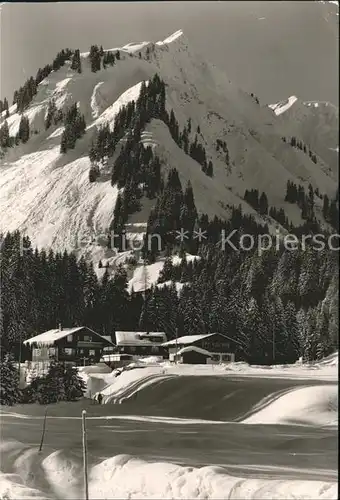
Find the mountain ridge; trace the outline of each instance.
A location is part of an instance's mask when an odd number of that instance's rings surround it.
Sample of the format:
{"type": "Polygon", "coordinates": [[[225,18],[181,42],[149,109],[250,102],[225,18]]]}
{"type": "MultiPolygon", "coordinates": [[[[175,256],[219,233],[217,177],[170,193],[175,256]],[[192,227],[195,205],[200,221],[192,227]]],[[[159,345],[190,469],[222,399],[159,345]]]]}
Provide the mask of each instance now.
{"type": "MultiPolygon", "coordinates": [[[[203,173],[200,165],[175,143],[165,123],[154,118],[145,126],[143,144],[151,144],[153,149],[161,157],[163,174],[177,167],[182,183],[192,181],[198,212],[225,219],[230,216],[230,206],[241,205],[245,213],[251,214],[259,221],[264,220],[244,199],[245,189],[255,188],[266,193],[270,204],[278,209],[283,208],[293,225],[300,225],[302,221],[299,208],[285,201],[285,187],[288,180],[303,184],[306,190],[309,184],[331,198],[335,195],[336,172],[322,157],[325,148],[316,150],[317,165],[305,154],[282,141],[282,135],[296,130],[286,118],[294,107],[277,117],[267,105],[233,85],[224,73],[192,51],[183,31],[179,30],[161,42],[146,42],[130,44],[114,50],[121,53],[120,59],[113,65],[92,73],[88,53],[81,54],[82,73],[71,70],[69,60],[58,71],[52,71],[38,86],[38,92],[24,113],[30,120],[31,137],[26,143],[9,149],[3,160],[0,184],[1,231],[20,229],[26,232],[39,247],[53,247],[75,251],[79,255],[95,256],[98,260],[103,252],[80,243],[98,237],[103,240],[112,220],[118,189],[111,186],[108,169],[102,168],[102,177],[97,182],[89,183],[88,172],[91,166],[88,150],[98,125],[109,123],[111,128],[121,106],[137,100],[143,81],[147,82],[156,74],[160,74],[166,85],[166,108],[169,114],[173,109],[181,130],[190,118],[192,124],[191,141],[198,137],[214,167],[214,175],[210,178],[203,173]],[[75,101],[86,120],[86,132],[66,154],[60,154],[59,148],[63,127],[57,124],[44,131],[48,102],[55,99],[57,107],[64,110],[75,101]],[[217,140],[226,141],[231,165],[226,165],[222,152],[216,152],[217,140]]],[[[12,105],[8,122],[11,135],[15,135],[19,128],[20,116],[12,105]]],[[[147,223],[149,209],[144,207],[131,218],[138,223],[147,223]]],[[[322,222],[322,202],[315,199],[317,221],[322,222]]],[[[268,216],[266,220],[274,231],[278,224],[268,216]]]]}

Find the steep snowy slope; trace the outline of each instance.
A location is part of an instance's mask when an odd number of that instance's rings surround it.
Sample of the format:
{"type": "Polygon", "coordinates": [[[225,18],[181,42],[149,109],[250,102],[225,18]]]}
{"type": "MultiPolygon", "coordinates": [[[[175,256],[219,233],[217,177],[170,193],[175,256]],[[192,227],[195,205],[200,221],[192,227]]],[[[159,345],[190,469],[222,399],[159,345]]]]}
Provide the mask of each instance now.
{"type": "MultiPolygon", "coordinates": [[[[115,116],[122,105],[137,99],[142,81],[149,81],[157,72],[166,84],[166,105],[169,112],[173,108],[181,129],[190,117],[192,123],[191,142],[196,135],[214,164],[214,175],[211,179],[203,173],[200,165],[176,145],[164,123],[159,120],[151,120],[142,135],[142,143],[151,144],[164,163],[164,174],[170,167],[177,167],[183,184],[190,179],[193,185],[196,205],[199,211],[228,218],[231,210],[227,206],[242,204],[244,211],[257,215],[243,199],[245,189],[255,188],[268,194],[269,205],[284,208],[289,219],[295,224],[302,223],[300,209],[284,201],[286,184],[289,179],[306,187],[310,183],[321,192],[333,197],[336,185],[336,175],[322,156],[316,166],[307,155],[282,142],[284,123],[281,119],[288,113],[277,116],[267,106],[258,104],[255,99],[232,84],[224,73],[194,54],[182,32],[178,31],[163,41],[136,43],[120,48],[121,58],[112,66],[92,74],[87,54],[82,54],[82,74],[72,71],[68,62],[59,70],[51,73],[38,87],[38,92],[25,115],[29,117],[31,131],[36,131],[26,144],[9,149],[2,161],[0,180],[0,231],[20,229],[26,232],[35,244],[60,250],[65,248],[98,260],[104,256],[110,260],[114,255],[105,249],[107,231],[112,218],[118,189],[111,186],[110,169],[105,170],[96,182],[90,183],[88,177],[89,165],[88,150],[97,127],[107,123],[113,128],[115,116]],[[87,128],[86,133],[76,144],[75,148],[63,155],[59,153],[60,139],[63,128],[60,124],[44,131],[44,120],[49,100],[54,97],[57,107],[64,109],[76,101],[85,117],[87,128]],[[216,148],[216,139],[226,141],[230,157],[230,166],[225,165],[225,157],[216,148]]],[[[8,122],[12,136],[18,129],[20,117],[12,107],[8,122]]],[[[132,222],[146,223],[152,201],[132,218],[132,222]]],[[[320,219],[321,200],[316,200],[316,216],[320,219]]]]}
{"type": "Polygon", "coordinates": [[[293,96],[288,99],[290,105],[286,106],[280,103],[269,106],[278,117],[278,125],[281,127],[283,135],[299,137],[306,144],[331,167],[335,174],[338,168],[338,156],[336,150],[338,146],[339,136],[339,108],[328,102],[324,102],[314,101],[304,102],[293,96]]]}

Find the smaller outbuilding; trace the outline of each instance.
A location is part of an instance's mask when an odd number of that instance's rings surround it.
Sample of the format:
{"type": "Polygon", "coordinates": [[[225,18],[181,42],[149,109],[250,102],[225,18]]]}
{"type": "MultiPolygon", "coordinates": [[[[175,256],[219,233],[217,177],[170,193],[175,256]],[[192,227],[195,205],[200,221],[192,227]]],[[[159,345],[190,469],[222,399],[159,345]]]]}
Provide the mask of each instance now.
{"type": "Polygon", "coordinates": [[[189,364],[207,364],[208,360],[212,358],[212,354],[204,349],[194,346],[188,346],[183,348],[178,351],[174,358],[176,362],[180,363],[189,364]]]}
{"type": "Polygon", "coordinates": [[[164,343],[163,347],[168,350],[169,356],[169,361],[173,361],[191,364],[213,364],[231,362],[240,359],[241,346],[238,342],[220,333],[212,333],[210,334],[186,335],[164,343]]]}

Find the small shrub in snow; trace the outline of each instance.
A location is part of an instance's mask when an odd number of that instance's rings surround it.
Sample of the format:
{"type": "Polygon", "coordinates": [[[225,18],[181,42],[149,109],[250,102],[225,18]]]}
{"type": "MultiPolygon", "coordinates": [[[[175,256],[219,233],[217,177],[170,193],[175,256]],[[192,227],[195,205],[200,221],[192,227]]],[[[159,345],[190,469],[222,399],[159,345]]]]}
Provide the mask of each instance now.
{"type": "Polygon", "coordinates": [[[81,377],[79,376],[77,368],[70,365],[66,365],[61,363],[52,362],[46,376],[40,377],[36,377],[28,387],[23,390],[23,403],[32,403],[37,402],[44,405],[61,401],[74,401],[82,397],[85,391],[85,384],[81,377]]]}

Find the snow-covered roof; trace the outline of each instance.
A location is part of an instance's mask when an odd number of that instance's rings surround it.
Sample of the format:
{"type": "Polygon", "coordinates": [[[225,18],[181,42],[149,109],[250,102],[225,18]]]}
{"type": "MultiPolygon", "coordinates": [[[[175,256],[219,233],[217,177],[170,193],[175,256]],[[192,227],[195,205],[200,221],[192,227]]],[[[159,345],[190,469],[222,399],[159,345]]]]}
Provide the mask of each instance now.
{"type": "Polygon", "coordinates": [[[177,343],[175,339],[164,343],[163,346],[171,346],[176,345],[176,343],[179,345],[191,344],[202,339],[207,338],[214,334],[210,333],[212,334],[208,334],[188,335],[177,338],[177,343]]]}
{"type": "Polygon", "coordinates": [[[174,339],[163,344],[164,347],[176,346],[176,344],[181,346],[184,345],[190,345],[200,340],[216,335],[223,338],[226,341],[235,343],[241,345],[240,342],[237,341],[223,334],[217,332],[213,332],[213,333],[208,334],[188,335],[177,338],[177,341],[174,339]]]}
{"type": "Polygon", "coordinates": [[[102,337],[109,342],[112,343],[111,336],[109,335],[110,336],[104,335],[102,337]]]}
{"type": "Polygon", "coordinates": [[[26,345],[38,344],[43,345],[53,345],[55,341],[56,341],[76,332],[80,330],[85,329],[91,332],[97,336],[101,338],[107,342],[111,342],[111,340],[106,339],[99,334],[95,332],[89,328],[84,326],[79,327],[58,329],[52,329],[43,333],[33,337],[23,342],[26,345]]]}
{"type": "Polygon", "coordinates": [[[203,355],[210,357],[213,356],[211,355],[213,354],[206,350],[196,346],[188,346],[179,350],[177,353],[179,355],[183,354],[187,352],[191,352],[194,351],[203,355]]]}
{"type": "Polygon", "coordinates": [[[147,332],[124,331],[116,331],[115,335],[116,337],[116,346],[145,346],[158,345],[163,344],[166,339],[166,334],[163,332],[153,332],[145,333],[147,332]],[[149,339],[153,337],[159,337],[160,341],[152,341],[149,339]]]}

